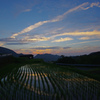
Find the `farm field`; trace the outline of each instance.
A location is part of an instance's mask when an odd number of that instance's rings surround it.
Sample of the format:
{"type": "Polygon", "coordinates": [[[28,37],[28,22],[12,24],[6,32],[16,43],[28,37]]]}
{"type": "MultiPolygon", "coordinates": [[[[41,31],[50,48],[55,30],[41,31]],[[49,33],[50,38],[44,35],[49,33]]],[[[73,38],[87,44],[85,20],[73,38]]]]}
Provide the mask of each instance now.
{"type": "Polygon", "coordinates": [[[0,78],[0,100],[100,100],[100,82],[93,79],[69,70],[67,69],[68,68],[64,69],[60,66],[51,66],[43,64],[28,64],[30,65],[26,65],[19,67],[14,67],[12,71],[6,75],[1,75],[0,78]],[[2,76],[4,77],[1,77],[2,76]]]}

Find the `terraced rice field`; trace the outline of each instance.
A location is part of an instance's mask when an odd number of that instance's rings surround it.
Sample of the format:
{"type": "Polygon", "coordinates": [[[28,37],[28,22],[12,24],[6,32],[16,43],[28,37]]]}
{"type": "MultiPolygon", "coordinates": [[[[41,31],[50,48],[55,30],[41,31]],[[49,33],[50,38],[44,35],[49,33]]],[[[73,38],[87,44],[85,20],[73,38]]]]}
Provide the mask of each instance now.
{"type": "Polygon", "coordinates": [[[28,65],[22,66],[19,68],[14,68],[13,71],[6,76],[2,78],[0,78],[0,100],[100,100],[100,82],[99,82],[95,80],[71,71],[62,69],[61,67],[52,67],[44,65],[38,64],[34,64],[32,65],[28,65]]]}

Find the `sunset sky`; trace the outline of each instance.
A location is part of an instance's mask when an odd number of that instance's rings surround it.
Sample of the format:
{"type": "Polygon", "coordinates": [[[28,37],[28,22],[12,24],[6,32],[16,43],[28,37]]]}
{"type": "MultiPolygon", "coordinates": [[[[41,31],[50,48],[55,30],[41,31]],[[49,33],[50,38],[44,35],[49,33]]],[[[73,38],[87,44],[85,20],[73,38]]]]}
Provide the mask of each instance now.
{"type": "Polygon", "coordinates": [[[71,56],[78,55],[86,54],[97,51],[100,51],[100,0],[0,0],[0,45],[1,47],[5,47],[13,50],[18,53],[31,54],[35,55],[38,54],[42,54],[47,53],[61,55],[71,56]]]}

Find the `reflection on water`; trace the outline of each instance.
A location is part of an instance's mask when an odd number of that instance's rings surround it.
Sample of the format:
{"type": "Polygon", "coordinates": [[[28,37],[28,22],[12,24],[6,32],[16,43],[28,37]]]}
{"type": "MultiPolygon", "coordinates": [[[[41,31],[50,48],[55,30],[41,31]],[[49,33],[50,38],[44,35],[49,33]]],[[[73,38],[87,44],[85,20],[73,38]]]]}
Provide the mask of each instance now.
{"type": "Polygon", "coordinates": [[[3,78],[1,78],[0,83],[0,100],[48,100],[70,100],[100,100],[100,82],[99,82],[95,80],[79,74],[77,73],[72,72],[68,70],[67,71],[56,67],[52,68],[47,66],[42,66],[38,64],[37,65],[32,64],[34,65],[27,65],[20,67],[20,68],[13,71],[7,76],[3,78]]]}

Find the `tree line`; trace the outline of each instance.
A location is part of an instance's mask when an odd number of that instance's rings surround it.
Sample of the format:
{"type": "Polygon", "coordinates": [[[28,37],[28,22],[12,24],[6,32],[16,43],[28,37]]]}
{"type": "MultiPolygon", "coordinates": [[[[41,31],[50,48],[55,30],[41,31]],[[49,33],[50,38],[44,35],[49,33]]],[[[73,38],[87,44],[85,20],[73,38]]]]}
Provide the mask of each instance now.
{"type": "Polygon", "coordinates": [[[100,52],[92,52],[94,53],[90,53],[89,55],[84,54],[86,55],[74,56],[67,56],[61,55],[61,56],[57,61],[57,63],[61,63],[72,64],[100,64],[100,52]]]}

